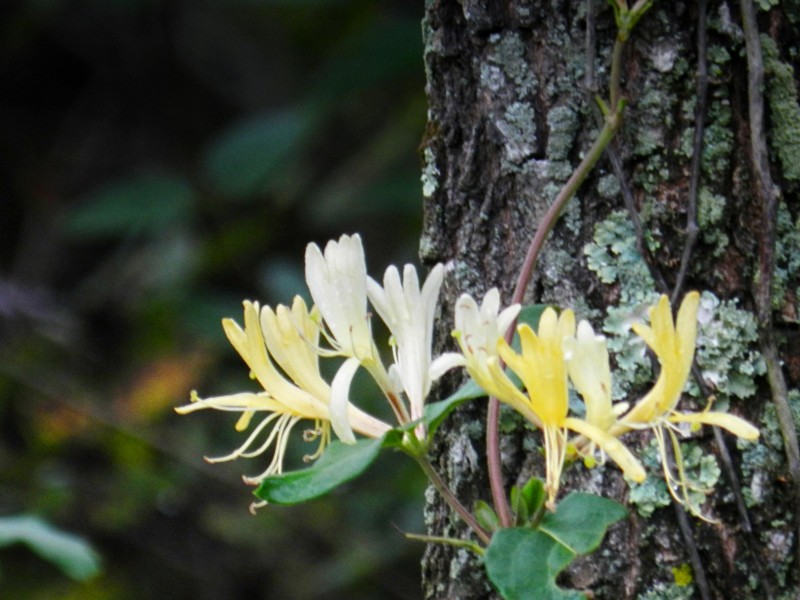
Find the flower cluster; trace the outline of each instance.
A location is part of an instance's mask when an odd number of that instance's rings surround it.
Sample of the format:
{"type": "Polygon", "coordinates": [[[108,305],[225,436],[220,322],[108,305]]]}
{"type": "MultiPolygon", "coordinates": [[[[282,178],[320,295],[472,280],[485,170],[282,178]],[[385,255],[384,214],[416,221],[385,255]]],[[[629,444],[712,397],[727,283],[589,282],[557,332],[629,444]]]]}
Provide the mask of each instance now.
{"type": "Polygon", "coordinates": [[[667,486],[677,500],[690,507],[678,440],[681,424],[719,426],[745,439],[757,439],[759,431],[745,420],[722,411],[680,412],[676,409],[694,360],[699,296],[695,291],[686,295],[674,321],[667,296],[649,309],[649,325],[638,323],[632,327],[657,357],[661,369],[655,384],[637,403],[611,403],[612,376],[605,337],[595,333],[587,320],[577,323],[572,310],[545,309],[536,330],[523,323],[518,328],[519,352],[506,343],[505,334],[520,312],[519,304],[502,309],[498,289],[490,289],[479,304],[466,293],[456,301],[454,335],[460,350],[432,358],[432,340],[435,312],[444,275],[443,265],[434,266],[421,287],[415,268],[407,264],[401,274],[393,265],[386,270],[382,285],[367,275],[363,248],[358,234],[327,243],[324,251],[310,243],[305,254],[306,280],[315,305],[310,310],[299,296],[291,306],[261,307],[256,302],[244,301],[244,328],[228,318],[222,322],[226,335],[263,390],[208,398],[192,394],[191,403],[176,409],[182,414],[205,408],[241,412],[235,429],[245,431],[256,413],[264,415],[239,448],[210,462],[257,456],[272,448],[272,459],[264,473],[244,480],[253,484],[280,472],[291,429],[302,419],[314,423],[304,434],[305,441],[320,440],[309,460],[319,457],[334,433],[343,443],[355,443],[357,434],[377,439],[393,426],[363,411],[350,401],[350,384],[360,366],[372,376],[389,404],[398,424],[424,449],[426,438],[423,410],[433,382],[450,368],[462,367],[482,389],[519,412],[543,433],[548,507],[554,508],[565,460],[570,453],[581,455],[589,466],[610,457],[630,480],[641,482],[645,477],[644,467],[619,437],[631,431],[651,429],[659,443],[667,486]],[[369,304],[389,329],[392,363],[386,368],[372,333],[369,304]],[[343,360],[330,384],[320,375],[319,358],[338,356],[343,360]],[[569,407],[569,385],[582,397],[584,409],[579,416],[569,407]]]}
{"type": "MultiPolygon", "coordinates": [[[[367,276],[364,251],[358,234],[329,242],[323,251],[315,244],[308,244],[305,257],[306,281],[315,305],[310,311],[302,298],[296,297],[292,306],[262,307],[256,302],[244,301],[244,328],[231,319],[223,319],[223,328],[230,342],[250,369],[251,375],[263,390],[201,399],[195,392],[189,404],[176,409],[181,415],[205,408],[241,412],[235,429],[245,431],[256,412],[264,415],[239,448],[225,456],[206,459],[214,462],[257,456],[272,448],[272,459],[265,471],[254,477],[244,477],[247,483],[256,484],[268,476],[280,473],[290,432],[300,420],[314,422],[303,436],[306,441],[320,440],[318,447],[308,460],[318,457],[331,439],[331,431],[344,443],[354,443],[355,433],[376,439],[392,428],[389,424],[360,410],[350,399],[350,384],[359,367],[364,368],[373,378],[388,401],[399,426],[419,420],[433,381],[445,371],[431,357],[434,315],[444,274],[443,266],[438,265],[431,271],[421,288],[415,268],[405,266],[402,282],[395,266],[387,268],[383,286],[367,276]],[[394,362],[386,369],[372,334],[368,300],[390,330],[394,362]],[[342,356],[343,361],[329,385],[320,373],[319,358],[342,356]]],[[[424,435],[424,430],[417,426],[417,435],[424,435]]]]}
{"type": "Polygon", "coordinates": [[[605,337],[596,334],[586,320],[576,326],[573,311],[565,310],[559,315],[550,307],[541,315],[537,333],[527,324],[519,325],[520,352],[514,351],[502,337],[502,328],[508,324],[510,308],[498,314],[499,302],[492,291],[480,307],[468,296],[462,297],[456,308],[457,327],[454,334],[462,350],[460,361],[476,382],[490,394],[512,407],[543,431],[546,466],[546,487],[549,508],[554,505],[566,456],[571,449],[583,455],[589,465],[595,462],[594,453],[610,457],[630,480],[641,482],[645,477],[644,467],[618,437],[632,430],[652,429],[658,441],[668,488],[679,502],[690,507],[677,436],[680,423],[717,425],[749,441],[758,438],[758,430],[745,420],[731,414],[706,410],[698,413],[677,411],[676,407],[691,371],[695,348],[699,293],[687,293],[674,322],[668,298],[664,296],[649,310],[650,326],[638,322],[632,327],[656,355],[662,369],[655,384],[632,408],[628,403],[611,404],[611,371],[605,337]],[[583,417],[569,416],[569,381],[582,398],[585,410],[583,417]],[[673,471],[665,441],[665,434],[671,438],[677,475],[673,471]],[[521,380],[523,389],[517,388],[503,367],[503,362],[521,380]],[[570,443],[568,431],[578,434],[570,443]]]}

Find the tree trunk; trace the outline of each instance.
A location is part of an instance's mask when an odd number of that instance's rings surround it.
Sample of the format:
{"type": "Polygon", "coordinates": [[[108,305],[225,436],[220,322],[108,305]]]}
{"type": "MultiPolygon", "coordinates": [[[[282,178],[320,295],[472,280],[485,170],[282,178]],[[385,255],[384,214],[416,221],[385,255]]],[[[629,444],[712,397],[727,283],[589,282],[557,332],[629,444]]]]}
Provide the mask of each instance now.
{"type": "MultiPolygon", "coordinates": [[[[800,113],[797,83],[800,1],[756,1],[754,31],[745,26],[743,11],[751,2],[709,0],[706,17],[702,2],[657,2],[636,26],[624,53],[622,91],[628,102],[622,131],[561,216],[547,243],[526,295],[526,303],[543,302],[571,308],[607,334],[616,353],[615,396],[634,402],[654,378],[641,351],[626,345],[627,326],[657,294],[703,290],[698,359],[702,380],[682,400],[684,406],[700,411],[713,393],[716,407],[741,415],[761,428],[760,441],[747,444],[707,427],[686,436],[685,456],[696,485],[716,488],[702,508],[717,524],[696,520],[671,502],[654,463],[646,485],[631,489],[613,465],[589,470],[577,464],[567,470],[565,489],[586,489],[629,503],[630,518],[614,526],[598,552],[575,563],[559,583],[610,600],[642,598],[798,598],[798,459],[791,454],[800,417],[798,321],[800,270],[800,113]],[[767,167],[760,159],[761,122],[766,128],[767,167]],[[763,86],[756,79],[759,49],[764,72],[763,86]],[[763,97],[763,117],[758,115],[758,98],[763,97]]],[[[465,291],[477,297],[496,285],[507,303],[526,251],[540,219],[597,134],[602,119],[593,94],[607,99],[608,67],[616,29],[609,2],[428,0],[423,28],[430,111],[423,147],[426,206],[421,255],[426,264],[447,263],[446,307],[465,291]]],[[[466,506],[491,499],[486,476],[485,400],[476,400],[460,408],[440,430],[434,462],[466,506]]],[[[423,560],[425,598],[496,598],[479,561],[466,550],[431,544],[423,560]]],[[[501,446],[506,487],[543,473],[539,434],[503,412],[501,446]]],[[[427,523],[431,535],[470,536],[466,529],[433,491],[428,492],[427,523]]],[[[653,453],[649,431],[625,436],[647,462],[653,453]]],[[[451,312],[437,334],[443,347],[450,347],[451,312]]],[[[453,390],[458,380],[441,384],[442,396],[453,390]]]]}

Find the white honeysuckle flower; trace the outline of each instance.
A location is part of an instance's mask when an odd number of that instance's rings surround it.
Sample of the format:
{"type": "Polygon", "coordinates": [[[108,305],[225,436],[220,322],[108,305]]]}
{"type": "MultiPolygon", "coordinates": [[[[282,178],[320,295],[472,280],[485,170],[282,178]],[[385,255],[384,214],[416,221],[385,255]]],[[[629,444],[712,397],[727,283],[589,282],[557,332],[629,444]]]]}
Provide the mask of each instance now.
{"type": "MultiPolygon", "coordinates": [[[[315,243],[308,244],[305,255],[305,267],[306,281],[315,304],[330,334],[325,336],[333,348],[333,352],[346,358],[334,380],[331,401],[331,414],[342,416],[348,414],[347,407],[350,384],[359,364],[365,368],[375,380],[388,399],[399,422],[403,423],[409,420],[408,412],[400,400],[381,360],[373,339],[367,306],[367,278],[364,252],[360,235],[341,235],[338,241],[330,240],[325,247],[324,254],[315,243]]],[[[346,433],[346,424],[335,418],[334,422],[346,433]]]]}
{"type": "Polygon", "coordinates": [[[315,243],[308,244],[305,255],[305,274],[307,284],[314,302],[332,335],[335,350],[342,355],[357,358],[362,361],[368,358],[374,358],[374,345],[367,308],[367,278],[364,252],[360,236],[356,234],[350,236],[342,235],[338,241],[328,241],[323,254],[315,243]]]}
{"type": "Polygon", "coordinates": [[[461,349],[461,353],[446,353],[435,360],[432,366],[432,374],[438,375],[453,367],[463,366],[476,383],[492,396],[507,396],[515,392],[522,397],[521,393],[508,378],[496,377],[490,373],[491,364],[499,362],[497,346],[499,341],[504,337],[508,328],[518,315],[521,308],[520,304],[514,304],[500,311],[500,294],[497,288],[491,288],[485,295],[480,305],[468,294],[462,294],[455,305],[455,327],[453,334],[461,349]]]}
{"type": "Polygon", "coordinates": [[[402,283],[397,267],[391,266],[385,271],[383,287],[370,277],[367,281],[367,292],[370,301],[380,317],[386,324],[392,336],[394,364],[389,371],[399,382],[409,401],[411,421],[423,417],[424,402],[430,390],[433,379],[431,375],[433,326],[436,307],[440,290],[444,277],[444,266],[438,263],[430,272],[421,289],[416,270],[411,264],[404,267],[402,283]]]}
{"type": "Polygon", "coordinates": [[[360,410],[345,399],[344,408],[335,413],[331,407],[332,390],[320,375],[317,354],[313,349],[319,335],[318,327],[311,318],[302,299],[296,298],[293,307],[278,306],[275,312],[269,307],[260,308],[257,302],[244,301],[244,329],[231,319],[223,319],[223,327],[229,340],[251,370],[251,374],[265,390],[258,393],[245,392],[202,399],[193,391],[190,404],[175,408],[180,415],[207,408],[243,413],[236,424],[236,431],[245,431],[256,412],[266,414],[241,446],[228,455],[206,459],[210,462],[228,461],[241,457],[255,457],[274,447],[273,456],[266,470],[256,477],[244,477],[246,483],[256,484],[268,476],[282,472],[283,459],[292,428],[301,420],[311,420],[315,425],[305,433],[306,442],[319,439],[319,447],[306,459],[311,460],[320,456],[330,440],[330,428],[343,442],[355,442],[353,431],[369,437],[378,438],[389,430],[389,425],[360,410]],[[264,430],[271,426],[264,442],[258,442],[264,430]],[[278,364],[291,381],[278,371],[272,360],[278,364]]]}

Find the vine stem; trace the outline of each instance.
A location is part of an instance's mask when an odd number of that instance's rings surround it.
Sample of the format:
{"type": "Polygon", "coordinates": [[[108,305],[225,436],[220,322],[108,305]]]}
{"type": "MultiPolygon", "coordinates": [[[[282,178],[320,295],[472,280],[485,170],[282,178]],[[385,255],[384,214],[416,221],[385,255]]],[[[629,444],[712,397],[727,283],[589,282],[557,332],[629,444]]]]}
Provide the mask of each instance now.
{"type": "Polygon", "coordinates": [[[491,540],[490,536],[480,525],[475,518],[457,498],[428,460],[423,457],[415,457],[418,463],[432,484],[450,506],[476,534],[482,542],[488,545],[491,540]]]}
{"type": "MultiPolygon", "coordinates": [[[[624,0],[618,0],[614,7],[618,29],[611,57],[608,106],[598,97],[598,103],[603,111],[604,119],[603,127],[591,148],[565,184],[541,220],[527,252],[517,280],[511,304],[521,303],[545,240],[553,228],[563,209],[579,188],[611,142],[621,126],[625,101],[621,92],[622,62],[624,46],[635,24],[649,8],[655,0],[638,0],[630,10],[624,0]]],[[[488,475],[494,507],[502,527],[510,527],[512,523],[511,512],[505,492],[502,473],[502,464],[499,443],[499,400],[490,396],[488,404],[486,442],[488,475]]],[[[504,337],[508,344],[512,342],[516,321],[509,326],[504,337]]]]}
{"type": "MultiPolygon", "coordinates": [[[[521,303],[545,240],[563,209],[576,192],[596,164],[622,124],[623,101],[619,101],[614,111],[606,115],[603,128],[589,151],[557,196],[542,219],[529,247],[518,277],[511,304],[521,303]]],[[[500,522],[503,527],[511,527],[512,520],[503,482],[499,446],[499,403],[496,397],[490,397],[487,418],[487,456],[488,472],[493,502],[500,522]]],[[[515,322],[506,331],[505,339],[510,345],[515,329],[515,322]]]]}

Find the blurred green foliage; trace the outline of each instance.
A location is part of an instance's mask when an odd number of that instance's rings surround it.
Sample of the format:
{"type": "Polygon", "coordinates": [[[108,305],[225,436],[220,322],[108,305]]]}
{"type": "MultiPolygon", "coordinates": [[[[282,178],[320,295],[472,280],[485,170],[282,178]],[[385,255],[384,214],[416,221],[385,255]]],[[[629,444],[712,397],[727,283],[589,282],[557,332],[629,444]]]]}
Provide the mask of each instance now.
{"type": "MultiPolygon", "coordinates": [[[[421,216],[418,146],[426,119],[419,6],[399,1],[333,0],[206,0],[173,3],[153,0],[21,0],[4,3],[0,25],[0,202],[0,516],[33,515],[37,523],[79,535],[103,558],[99,576],[76,581],[20,543],[0,548],[0,598],[211,599],[419,598],[419,545],[407,541],[395,530],[420,531],[423,481],[410,461],[389,454],[362,478],[317,501],[299,507],[267,507],[253,517],[246,511],[253,498],[239,476],[266,468],[258,459],[208,466],[201,456],[226,453],[239,443],[231,420],[220,414],[174,415],[194,387],[206,396],[252,388],[252,382],[222,333],[221,317],[241,318],[241,299],[288,303],[303,290],[304,245],[359,231],[364,238],[371,274],[379,279],[386,264],[414,261],[421,216]]],[[[304,450],[296,447],[286,466],[300,466],[304,450]]],[[[368,408],[373,391],[362,385],[363,405],[368,408]]]]}

